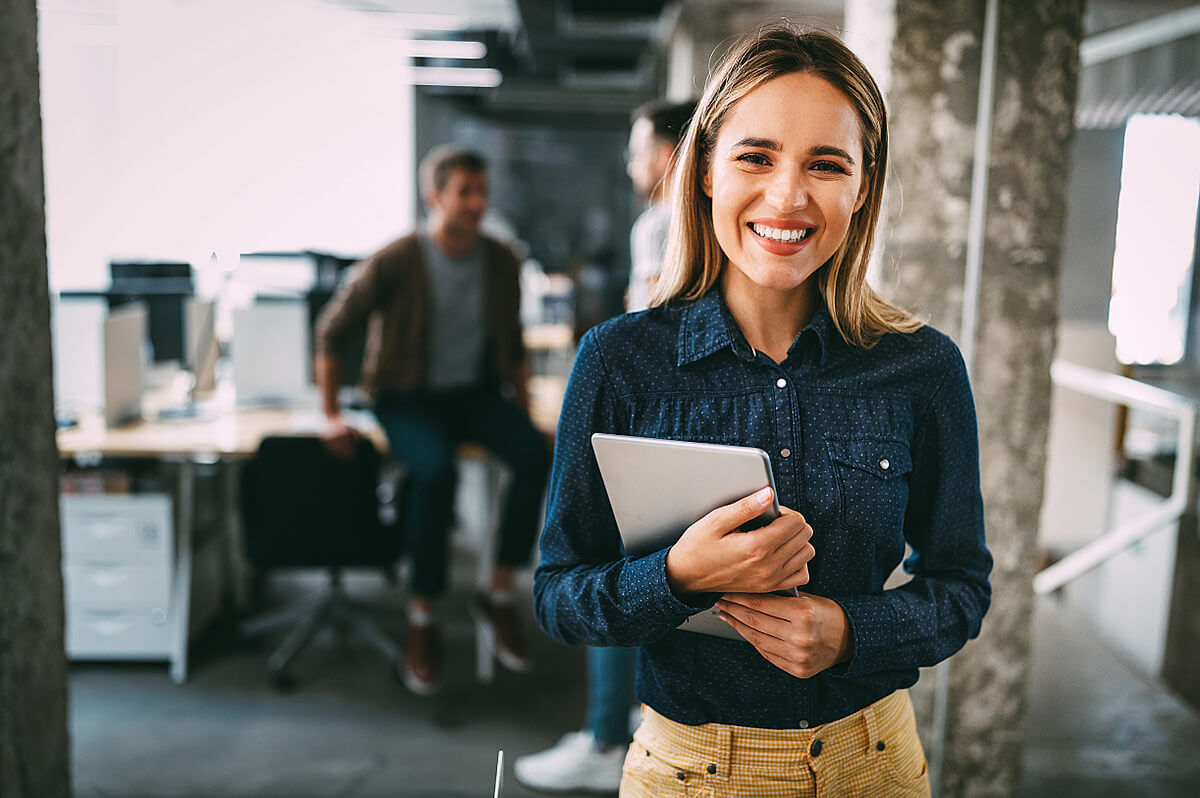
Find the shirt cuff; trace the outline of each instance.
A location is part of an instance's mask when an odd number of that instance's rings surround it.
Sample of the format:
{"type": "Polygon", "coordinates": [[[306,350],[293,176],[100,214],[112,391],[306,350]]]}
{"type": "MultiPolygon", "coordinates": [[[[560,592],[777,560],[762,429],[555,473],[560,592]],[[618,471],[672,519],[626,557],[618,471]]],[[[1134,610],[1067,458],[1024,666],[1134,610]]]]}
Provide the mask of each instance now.
{"type": "Polygon", "coordinates": [[[643,618],[651,624],[673,627],[681,623],[688,617],[713,605],[719,596],[715,594],[696,594],[697,604],[685,602],[673,594],[667,580],[665,562],[669,547],[642,557],[627,561],[622,570],[619,583],[620,594],[629,602],[628,609],[631,615],[643,618]]]}
{"type": "Polygon", "coordinates": [[[848,619],[853,646],[853,652],[849,660],[836,665],[829,670],[835,676],[858,676],[893,669],[893,665],[888,662],[889,656],[894,653],[899,641],[896,631],[891,603],[885,595],[863,595],[843,597],[831,597],[844,611],[848,619]]]}

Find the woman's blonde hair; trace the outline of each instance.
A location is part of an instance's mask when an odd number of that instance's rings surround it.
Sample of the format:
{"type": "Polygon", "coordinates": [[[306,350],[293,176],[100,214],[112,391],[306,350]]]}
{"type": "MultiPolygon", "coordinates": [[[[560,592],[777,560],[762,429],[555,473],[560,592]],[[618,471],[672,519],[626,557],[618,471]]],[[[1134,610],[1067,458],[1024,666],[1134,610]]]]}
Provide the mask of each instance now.
{"type": "Polygon", "coordinates": [[[714,287],[726,259],[715,235],[711,200],[702,189],[703,176],[723,124],[736,103],[754,89],[775,78],[794,73],[810,73],[827,81],[850,99],[861,121],[865,175],[869,183],[865,204],[854,215],[843,243],[814,276],[837,329],[847,343],[870,349],[886,332],[908,332],[921,327],[921,322],[902,309],[882,300],[865,281],[882,201],[888,151],[886,111],[880,91],[864,64],[836,37],[817,30],[800,30],[784,22],[768,25],[742,37],[730,49],[710,75],[694,115],[680,142],[670,196],[672,219],[664,267],[651,304],[658,305],[677,300],[695,300],[714,287]]]}

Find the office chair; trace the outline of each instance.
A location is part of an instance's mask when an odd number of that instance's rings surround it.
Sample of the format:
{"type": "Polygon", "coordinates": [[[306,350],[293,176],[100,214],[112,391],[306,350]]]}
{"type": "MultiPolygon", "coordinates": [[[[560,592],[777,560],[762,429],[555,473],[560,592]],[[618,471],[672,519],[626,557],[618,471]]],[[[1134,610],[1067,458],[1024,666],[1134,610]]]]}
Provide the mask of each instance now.
{"type": "Polygon", "coordinates": [[[245,621],[238,630],[247,639],[290,623],[296,624],[268,660],[269,678],[277,689],[287,689],[295,683],[286,669],[320,631],[330,626],[355,631],[384,655],[396,675],[402,659],[399,647],[371,619],[382,611],[349,598],[342,587],[342,569],[363,567],[380,568],[389,583],[395,583],[396,564],[403,549],[401,529],[380,521],[379,484],[380,458],[374,446],[366,439],[358,440],[353,460],[343,461],[328,453],[318,438],[317,437],[265,437],[255,456],[242,471],[240,504],[244,523],[244,549],[259,578],[269,571],[282,568],[323,568],[329,571],[329,589],[324,595],[268,612],[245,621]]]}

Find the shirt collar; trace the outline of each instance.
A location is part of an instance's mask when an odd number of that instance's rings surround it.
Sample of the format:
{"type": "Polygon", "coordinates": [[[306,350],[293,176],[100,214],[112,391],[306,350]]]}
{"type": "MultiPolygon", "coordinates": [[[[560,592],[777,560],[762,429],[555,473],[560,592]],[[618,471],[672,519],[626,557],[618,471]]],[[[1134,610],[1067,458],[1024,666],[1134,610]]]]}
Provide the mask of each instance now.
{"type": "MultiPolygon", "coordinates": [[[[728,346],[742,360],[752,361],[756,356],[725,304],[718,289],[715,285],[700,298],[689,303],[683,310],[677,345],[677,365],[681,366],[700,360],[728,346]]],[[[801,332],[789,350],[789,355],[807,335],[815,336],[819,350],[818,361],[825,366],[831,351],[841,339],[823,300],[819,298],[817,308],[810,322],[801,332]]]]}

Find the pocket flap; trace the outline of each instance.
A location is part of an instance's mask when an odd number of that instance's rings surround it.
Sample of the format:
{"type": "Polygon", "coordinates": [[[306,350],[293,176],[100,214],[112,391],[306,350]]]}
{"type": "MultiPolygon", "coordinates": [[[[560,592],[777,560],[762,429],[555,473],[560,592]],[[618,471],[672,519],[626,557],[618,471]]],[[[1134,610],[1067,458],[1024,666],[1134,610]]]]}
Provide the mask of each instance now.
{"type": "Polygon", "coordinates": [[[889,439],[857,438],[855,439],[827,439],[826,443],[831,459],[836,462],[866,472],[883,479],[895,478],[911,472],[912,468],[911,454],[906,442],[889,439]]]}

